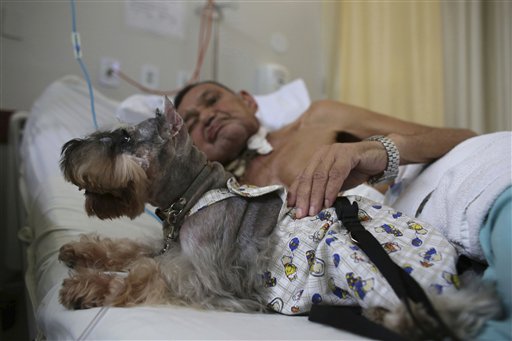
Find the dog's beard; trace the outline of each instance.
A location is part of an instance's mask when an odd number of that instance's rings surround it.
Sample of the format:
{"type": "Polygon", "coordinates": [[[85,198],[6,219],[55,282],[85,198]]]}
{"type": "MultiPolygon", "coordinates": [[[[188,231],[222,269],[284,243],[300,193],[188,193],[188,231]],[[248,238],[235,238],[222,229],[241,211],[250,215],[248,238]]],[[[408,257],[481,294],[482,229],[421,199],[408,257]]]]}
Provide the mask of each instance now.
{"type": "MultiPolygon", "coordinates": [[[[120,154],[112,156],[99,153],[93,148],[86,148],[87,153],[77,153],[75,148],[71,148],[69,152],[66,152],[62,162],[62,166],[66,179],[85,191],[86,199],[85,208],[88,215],[94,215],[101,219],[111,219],[126,215],[132,219],[144,212],[144,206],[148,196],[147,192],[148,182],[146,173],[135,156],[124,154],[120,154]]],[[[82,140],[75,143],[87,143],[82,140]]]]}
{"type": "Polygon", "coordinates": [[[94,215],[101,219],[111,219],[123,216],[127,216],[133,219],[142,213],[144,209],[145,200],[140,197],[137,193],[134,182],[129,182],[127,187],[115,191],[111,193],[98,193],[86,191],[85,195],[86,195],[85,207],[86,211],[89,216],[94,215]]]}

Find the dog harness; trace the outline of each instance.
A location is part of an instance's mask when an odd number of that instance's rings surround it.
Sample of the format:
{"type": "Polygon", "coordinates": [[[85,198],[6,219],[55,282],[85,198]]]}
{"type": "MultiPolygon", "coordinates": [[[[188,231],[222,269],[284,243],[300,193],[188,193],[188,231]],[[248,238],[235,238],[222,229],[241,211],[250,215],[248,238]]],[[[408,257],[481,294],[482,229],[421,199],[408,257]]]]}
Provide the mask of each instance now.
{"type": "MultiPolygon", "coordinates": [[[[227,188],[215,190],[206,193],[191,210],[191,214],[214,203],[234,196],[255,197],[277,191],[283,201],[277,225],[271,237],[273,241],[271,257],[266,270],[262,275],[263,291],[267,298],[269,308],[281,313],[290,315],[308,312],[313,304],[348,305],[357,305],[364,308],[377,306],[388,308],[396,306],[400,301],[389,284],[376,267],[356,244],[337,216],[334,208],[324,209],[315,216],[296,219],[294,209],[286,208],[286,189],[281,186],[255,187],[247,185],[241,185],[232,177],[227,183],[227,188]]],[[[391,208],[359,196],[348,196],[349,201],[358,203],[360,222],[379,242],[395,263],[407,271],[421,286],[427,292],[442,295],[452,292],[458,288],[458,279],[456,269],[457,254],[455,249],[440,232],[430,225],[407,216],[391,208]]]]}

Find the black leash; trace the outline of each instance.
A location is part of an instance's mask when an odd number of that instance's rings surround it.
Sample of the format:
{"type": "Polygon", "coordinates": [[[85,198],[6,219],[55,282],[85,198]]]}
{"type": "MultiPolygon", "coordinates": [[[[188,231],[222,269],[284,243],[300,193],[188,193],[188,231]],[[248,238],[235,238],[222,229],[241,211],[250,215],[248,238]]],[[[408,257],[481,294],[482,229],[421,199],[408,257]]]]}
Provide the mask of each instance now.
{"type": "MultiPolygon", "coordinates": [[[[405,305],[416,326],[426,334],[435,339],[440,340],[448,338],[452,340],[458,340],[457,336],[449,329],[440,317],[420,285],[403,269],[392,260],[376,238],[363,227],[358,218],[359,209],[357,203],[350,204],[349,199],[339,196],[334,205],[338,217],[349,232],[353,241],[362,249],[379,270],[391,286],[398,297],[405,305]],[[424,308],[428,313],[439,324],[437,330],[425,330],[424,326],[417,321],[410,305],[410,300],[418,303],[422,303],[424,308]]],[[[376,324],[357,313],[352,308],[351,315],[345,313],[350,310],[318,305],[311,310],[310,321],[321,322],[331,325],[330,319],[337,320],[337,315],[327,319],[321,316],[335,312],[341,312],[346,316],[340,317],[348,321],[342,321],[343,325],[339,324],[340,328],[360,334],[382,340],[400,340],[396,334],[390,338],[384,338],[388,334],[379,329],[384,329],[389,332],[386,328],[376,324]],[[367,327],[362,327],[355,327],[361,324],[367,327]]]]}
{"type": "Polygon", "coordinates": [[[402,336],[372,321],[361,315],[362,309],[358,306],[346,306],[324,305],[313,305],[310,311],[308,318],[310,321],[324,324],[353,333],[354,334],[365,336],[376,340],[387,341],[407,341],[402,336]]]}

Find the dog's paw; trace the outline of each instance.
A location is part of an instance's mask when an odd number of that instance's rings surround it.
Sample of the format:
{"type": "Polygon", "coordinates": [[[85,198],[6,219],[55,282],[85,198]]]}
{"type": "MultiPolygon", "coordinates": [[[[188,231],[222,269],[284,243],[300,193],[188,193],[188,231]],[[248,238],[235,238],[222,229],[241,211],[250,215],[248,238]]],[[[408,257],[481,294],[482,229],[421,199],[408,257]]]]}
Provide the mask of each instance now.
{"type": "Polygon", "coordinates": [[[59,261],[63,262],[66,266],[70,268],[74,268],[76,266],[77,260],[77,255],[75,251],[75,247],[76,243],[69,243],[62,246],[59,251],[59,255],[58,257],[59,261]]]}
{"type": "Polygon", "coordinates": [[[111,280],[113,280],[113,276],[98,272],[88,272],[75,274],[71,277],[64,280],[59,295],[59,300],[62,305],[69,309],[76,310],[103,306],[110,293],[111,280]]]}
{"type": "Polygon", "coordinates": [[[79,268],[94,268],[107,270],[106,264],[108,259],[105,248],[98,237],[94,236],[89,236],[83,235],[79,241],[70,242],[62,246],[59,251],[58,259],[70,268],[76,269],[79,268]]]}

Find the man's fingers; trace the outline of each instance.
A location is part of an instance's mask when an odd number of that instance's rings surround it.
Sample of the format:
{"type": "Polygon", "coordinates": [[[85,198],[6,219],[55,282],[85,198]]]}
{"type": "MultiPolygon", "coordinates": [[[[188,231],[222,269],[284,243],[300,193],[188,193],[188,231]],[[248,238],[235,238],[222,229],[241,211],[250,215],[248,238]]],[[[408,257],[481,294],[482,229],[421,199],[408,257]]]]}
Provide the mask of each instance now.
{"type": "Polygon", "coordinates": [[[288,202],[289,206],[294,206],[296,210],[295,214],[297,218],[316,215],[323,207],[331,207],[342,188],[357,160],[354,156],[352,150],[339,144],[328,146],[324,146],[317,152],[300,175],[295,180],[289,189],[288,202]]]}
{"type": "Polygon", "coordinates": [[[338,195],[346,178],[347,178],[351,170],[350,166],[345,160],[337,158],[333,163],[329,171],[328,181],[327,182],[324,193],[324,207],[331,207],[338,195]]]}
{"type": "Polygon", "coordinates": [[[297,218],[301,218],[308,215],[310,212],[310,207],[311,203],[310,200],[314,174],[316,174],[316,170],[320,164],[320,169],[321,167],[324,156],[326,149],[322,148],[316,153],[315,153],[311,160],[303,171],[295,180],[293,185],[291,197],[294,198],[294,202],[296,209],[295,214],[297,218]]]}
{"type": "MultiPolygon", "coordinates": [[[[324,146],[316,153],[306,168],[296,180],[292,186],[289,203],[294,204],[296,208],[296,217],[300,218],[308,215],[312,216],[317,214],[325,205],[325,200],[326,190],[329,179],[329,174],[335,160],[334,155],[334,151],[331,146],[324,146]]],[[[329,202],[335,200],[329,196],[329,202]]]]}
{"type": "Polygon", "coordinates": [[[311,176],[304,172],[296,179],[297,185],[295,191],[295,207],[296,209],[295,214],[297,218],[301,218],[307,216],[309,211],[309,201],[311,189],[311,176]]]}
{"type": "Polygon", "coordinates": [[[311,191],[309,201],[309,205],[308,214],[311,216],[316,215],[325,205],[325,198],[326,190],[329,180],[329,174],[334,162],[334,156],[332,148],[329,148],[327,152],[322,154],[323,156],[317,165],[312,175],[312,180],[311,191]]]}
{"type": "Polygon", "coordinates": [[[287,198],[287,205],[290,207],[294,207],[296,202],[296,193],[298,185],[298,178],[296,178],[288,189],[287,198]]]}
{"type": "Polygon", "coordinates": [[[339,193],[344,182],[350,172],[351,168],[350,162],[344,157],[344,154],[337,153],[333,145],[325,156],[322,163],[318,168],[313,178],[310,200],[310,208],[309,215],[311,216],[316,214],[324,207],[331,207],[339,193]]]}

